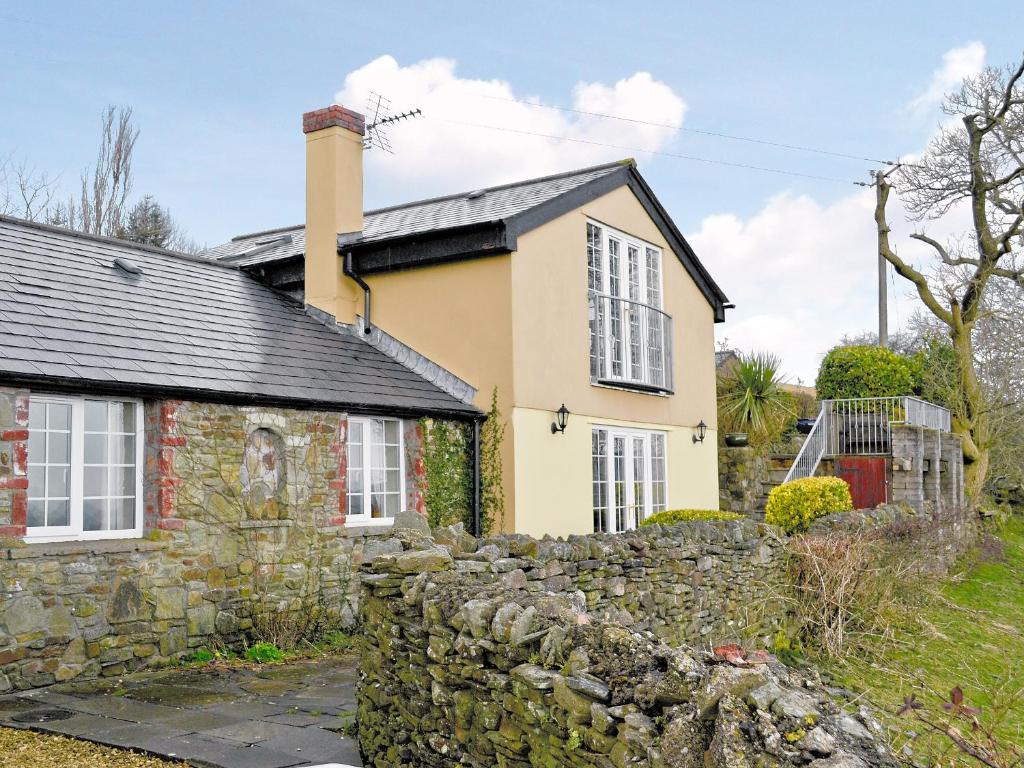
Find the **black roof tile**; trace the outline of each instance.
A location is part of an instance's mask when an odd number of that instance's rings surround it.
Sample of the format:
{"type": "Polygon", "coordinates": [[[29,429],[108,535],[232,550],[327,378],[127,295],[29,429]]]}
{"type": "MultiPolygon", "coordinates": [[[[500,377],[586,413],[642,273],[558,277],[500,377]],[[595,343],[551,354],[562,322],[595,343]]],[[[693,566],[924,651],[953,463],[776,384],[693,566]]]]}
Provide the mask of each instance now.
{"type": "Polygon", "coordinates": [[[386,412],[475,415],[476,409],[450,395],[340,326],[330,327],[305,312],[301,306],[231,266],[105,238],[99,238],[0,216],[0,381],[50,379],[179,396],[222,396],[226,399],[386,412]],[[119,257],[142,267],[143,275],[130,275],[112,264],[119,257]]]}

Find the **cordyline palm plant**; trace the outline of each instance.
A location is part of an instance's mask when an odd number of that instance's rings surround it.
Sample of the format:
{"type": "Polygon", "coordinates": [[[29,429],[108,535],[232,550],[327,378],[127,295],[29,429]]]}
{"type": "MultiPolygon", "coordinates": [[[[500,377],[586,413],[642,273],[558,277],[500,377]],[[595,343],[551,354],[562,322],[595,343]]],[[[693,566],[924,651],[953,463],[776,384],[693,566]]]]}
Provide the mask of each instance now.
{"type": "Polygon", "coordinates": [[[754,353],[738,356],[738,360],[731,370],[719,379],[718,405],[720,417],[727,430],[749,433],[752,443],[771,443],[780,437],[787,420],[795,415],[792,396],[781,388],[784,380],[780,372],[780,361],[777,356],[766,353],[754,353]]]}

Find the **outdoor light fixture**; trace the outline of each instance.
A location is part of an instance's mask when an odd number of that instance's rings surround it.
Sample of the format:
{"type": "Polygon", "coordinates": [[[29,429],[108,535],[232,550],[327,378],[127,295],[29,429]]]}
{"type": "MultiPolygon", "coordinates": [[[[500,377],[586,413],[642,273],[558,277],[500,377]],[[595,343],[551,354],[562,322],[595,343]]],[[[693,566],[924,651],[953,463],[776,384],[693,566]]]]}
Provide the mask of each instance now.
{"type": "Polygon", "coordinates": [[[693,435],[692,438],[693,443],[703,443],[706,435],[707,426],[703,420],[701,420],[696,427],[697,434],[693,435]]]}
{"type": "Polygon", "coordinates": [[[556,411],[556,421],[551,423],[551,434],[564,433],[566,428],[570,412],[563,403],[560,408],[556,411]]]}

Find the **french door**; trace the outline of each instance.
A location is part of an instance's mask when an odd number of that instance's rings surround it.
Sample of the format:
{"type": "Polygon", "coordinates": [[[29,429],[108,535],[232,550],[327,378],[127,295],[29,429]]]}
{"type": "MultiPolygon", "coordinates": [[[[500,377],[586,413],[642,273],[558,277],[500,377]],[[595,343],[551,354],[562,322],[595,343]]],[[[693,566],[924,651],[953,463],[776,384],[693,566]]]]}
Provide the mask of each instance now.
{"type": "Polygon", "coordinates": [[[665,463],[665,438],[664,433],[612,428],[594,427],[592,434],[593,489],[594,531],[611,533],[634,529],[650,514],[664,509],[666,496],[665,463]]]}

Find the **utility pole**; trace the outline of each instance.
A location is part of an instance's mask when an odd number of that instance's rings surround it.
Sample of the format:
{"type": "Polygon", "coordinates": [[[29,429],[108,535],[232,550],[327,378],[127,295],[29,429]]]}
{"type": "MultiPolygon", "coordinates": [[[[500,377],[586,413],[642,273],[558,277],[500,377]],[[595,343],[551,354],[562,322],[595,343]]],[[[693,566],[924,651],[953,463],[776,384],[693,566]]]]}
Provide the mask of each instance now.
{"type": "MultiPolygon", "coordinates": [[[[878,248],[877,254],[878,264],[878,342],[879,346],[884,348],[888,347],[888,318],[887,295],[887,261],[883,255],[883,232],[879,231],[877,236],[878,248]]],[[[876,203],[880,204],[882,195],[882,181],[900,167],[901,163],[895,163],[892,168],[883,173],[879,170],[874,172],[874,183],[870,185],[876,188],[876,203]]]]}
{"type": "MultiPolygon", "coordinates": [[[[887,275],[886,260],[882,254],[882,234],[878,233],[878,345],[883,348],[888,348],[887,275]]],[[[877,171],[875,185],[876,191],[876,201],[880,202],[882,191],[881,185],[882,177],[881,171],[877,171]]]]}

